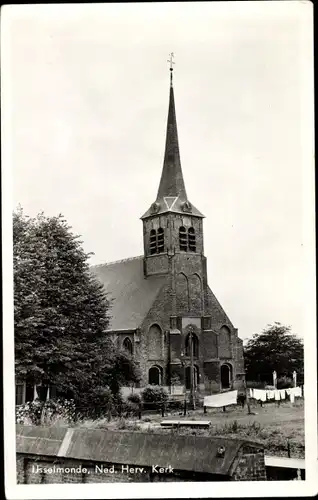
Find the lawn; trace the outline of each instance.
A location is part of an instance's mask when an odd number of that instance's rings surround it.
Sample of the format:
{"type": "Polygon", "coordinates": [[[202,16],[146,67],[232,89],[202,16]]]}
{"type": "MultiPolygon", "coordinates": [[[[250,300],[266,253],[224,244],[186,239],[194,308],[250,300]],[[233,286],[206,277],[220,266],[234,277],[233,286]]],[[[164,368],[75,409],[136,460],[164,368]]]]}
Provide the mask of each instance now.
{"type": "Polygon", "coordinates": [[[220,409],[210,409],[205,415],[202,408],[194,411],[189,411],[185,418],[182,412],[177,412],[166,414],[169,419],[211,420],[211,426],[208,430],[181,428],[172,430],[160,428],[162,418],[160,414],[143,416],[141,420],[135,418],[125,419],[115,419],[109,422],[105,419],[93,421],[84,421],[81,426],[89,428],[102,428],[148,432],[171,433],[205,435],[214,435],[255,440],[263,443],[265,447],[265,454],[287,456],[287,444],[289,440],[291,457],[304,458],[305,449],[304,440],[304,414],[303,401],[299,399],[296,403],[284,402],[277,406],[275,402],[266,404],[262,407],[257,404],[251,404],[252,415],[248,415],[247,408],[235,407],[227,407],[225,412],[220,409]]]}

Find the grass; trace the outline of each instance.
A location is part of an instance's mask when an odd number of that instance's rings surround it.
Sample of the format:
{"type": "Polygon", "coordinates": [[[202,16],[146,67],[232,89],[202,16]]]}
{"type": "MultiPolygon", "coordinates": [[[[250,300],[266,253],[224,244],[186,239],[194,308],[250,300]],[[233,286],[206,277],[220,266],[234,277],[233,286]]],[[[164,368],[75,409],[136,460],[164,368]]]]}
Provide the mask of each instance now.
{"type": "Polygon", "coordinates": [[[187,435],[197,435],[224,436],[234,438],[239,438],[258,441],[264,444],[266,454],[287,456],[287,441],[290,445],[291,457],[303,458],[305,453],[304,436],[304,414],[303,401],[299,400],[293,405],[287,401],[278,406],[274,403],[270,403],[263,406],[252,404],[252,415],[248,415],[246,408],[232,407],[227,407],[225,412],[220,409],[210,409],[205,415],[202,409],[190,411],[186,417],[180,416],[178,411],[168,415],[169,419],[210,420],[211,424],[210,429],[191,429],[182,427],[170,429],[160,428],[161,414],[148,415],[139,420],[135,418],[116,418],[109,421],[106,417],[95,420],[85,420],[76,424],[74,426],[88,429],[95,428],[125,431],[138,431],[142,432],[187,435]]]}

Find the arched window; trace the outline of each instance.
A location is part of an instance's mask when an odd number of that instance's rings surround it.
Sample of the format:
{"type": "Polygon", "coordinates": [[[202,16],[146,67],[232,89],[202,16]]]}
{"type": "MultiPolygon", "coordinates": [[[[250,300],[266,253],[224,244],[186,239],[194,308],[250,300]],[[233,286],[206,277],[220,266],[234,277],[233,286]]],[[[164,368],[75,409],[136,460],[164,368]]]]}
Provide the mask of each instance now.
{"type": "Polygon", "coordinates": [[[181,251],[187,251],[187,233],[185,227],[181,226],[179,229],[179,246],[181,251]]]}
{"type": "Polygon", "coordinates": [[[158,366],[154,365],[149,370],[148,375],[148,379],[149,385],[162,385],[162,368],[158,366]]]}
{"type": "Polygon", "coordinates": [[[201,278],[197,273],[193,273],[195,274],[190,275],[188,279],[189,280],[190,302],[190,310],[195,314],[193,315],[200,314],[203,308],[203,300],[202,283],[201,278]]]}
{"type": "MultiPolygon", "coordinates": [[[[196,335],[197,334],[192,333],[192,343],[193,355],[194,357],[198,357],[198,353],[199,345],[198,339],[196,335]]],[[[191,354],[190,347],[191,349],[190,334],[191,336],[190,332],[186,337],[185,342],[185,354],[186,356],[190,356],[191,354]]]]}
{"type": "Polygon", "coordinates": [[[123,347],[131,356],[133,353],[133,348],[131,340],[127,337],[126,337],[123,342],[123,347]]]}
{"type": "Polygon", "coordinates": [[[195,231],[193,227],[190,227],[188,230],[188,241],[189,251],[196,252],[196,242],[195,231]]]}
{"type": "Polygon", "coordinates": [[[151,255],[164,252],[164,229],[160,227],[157,231],[153,228],[150,232],[150,244],[149,246],[151,255]]]}
{"type": "Polygon", "coordinates": [[[154,324],[149,328],[148,335],[148,359],[157,360],[158,360],[162,359],[163,353],[162,348],[163,350],[163,343],[162,330],[159,325],[155,324],[154,324]]]}
{"type": "Polygon", "coordinates": [[[219,337],[219,343],[218,341],[219,347],[219,354],[220,358],[230,358],[232,354],[231,351],[231,334],[229,328],[225,325],[223,325],[220,330],[219,337]]]}
{"type": "Polygon", "coordinates": [[[179,273],[176,278],[176,293],[177,311],[179,314],[183,314],[189,311],[189,289],[187,276],[182,273],[179,273]]]}
{"type": "Polygon", "coordinates": [[[164,229],[160,227],[157,232],[157,252],[160,253],[164,252],[164,229]]]}

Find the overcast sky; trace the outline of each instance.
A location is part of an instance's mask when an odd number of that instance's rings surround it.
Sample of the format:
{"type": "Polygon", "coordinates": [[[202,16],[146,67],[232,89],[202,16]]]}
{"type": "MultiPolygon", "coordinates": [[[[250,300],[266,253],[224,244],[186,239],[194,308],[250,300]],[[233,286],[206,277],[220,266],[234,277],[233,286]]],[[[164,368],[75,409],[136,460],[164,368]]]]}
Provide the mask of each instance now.
{"type": "Polygon", "coordinates": [[[174,86],[182,168],[189,200],[206,216],[204,223],[205,253],[208,259],[209,284],[244,340],[274,321],[290,325],[297,334],[304,335],[304,278],[305,274],[304,233],[304,172],[312,167],[304,162],[304,133],[310,124],[306,116],[307,69],[311,67],[311,4],[306,2],[269,2],[199,3],[177,4],[111,4],[16,7],[6,25],[6,44],[10,63],[5,76],[10,79],[10,150],[13,172],[13,208],[20,203],[27,214],[34,215],[43,210],[48,216],[63,213],[75,232],[82,236],[84,250],[95,253],[90,262],[95,264],[141,255],[143,251],[141,216],[156,198],[162,167],[168,106],[169,74],[167,59],[170,51],[175,53],[174,86]]]}

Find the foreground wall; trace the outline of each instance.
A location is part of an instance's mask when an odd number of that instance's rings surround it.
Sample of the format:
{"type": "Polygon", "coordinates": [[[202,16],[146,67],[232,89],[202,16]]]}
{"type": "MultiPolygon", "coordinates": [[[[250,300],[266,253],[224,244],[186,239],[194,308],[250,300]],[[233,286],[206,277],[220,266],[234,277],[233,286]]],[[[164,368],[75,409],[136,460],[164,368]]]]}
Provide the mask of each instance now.
{"type": "Polygon", "coordinates": [[[75,483],[118,482],[189,481],[266,480],[264,453],[263,445],[250,441],[218,437],[187,435],[171,435],[171,433],[158,433],[115,431],[96,429],[84,429],[17,425],[17,482],[28,484],[77,482],[75,483]]]}

